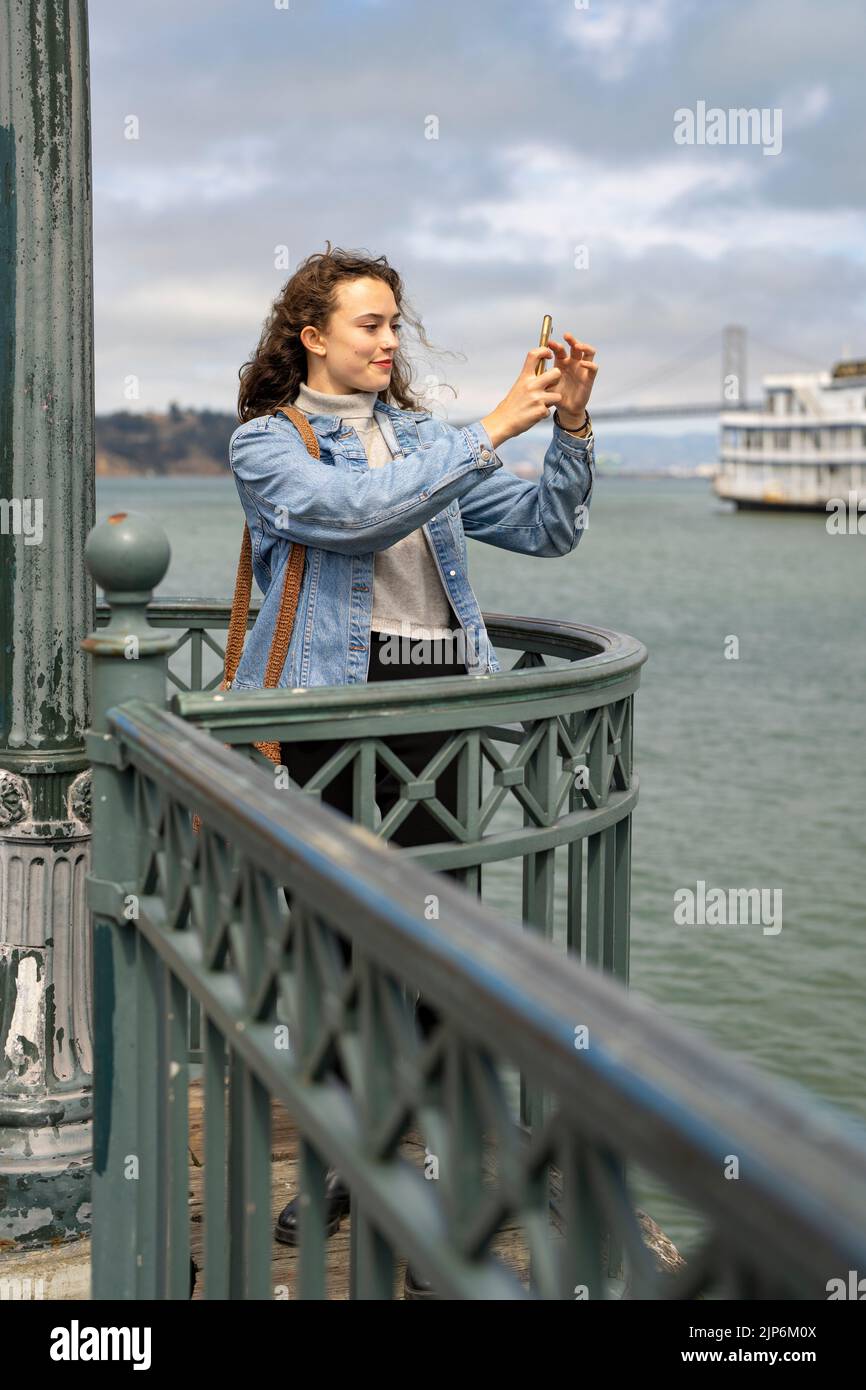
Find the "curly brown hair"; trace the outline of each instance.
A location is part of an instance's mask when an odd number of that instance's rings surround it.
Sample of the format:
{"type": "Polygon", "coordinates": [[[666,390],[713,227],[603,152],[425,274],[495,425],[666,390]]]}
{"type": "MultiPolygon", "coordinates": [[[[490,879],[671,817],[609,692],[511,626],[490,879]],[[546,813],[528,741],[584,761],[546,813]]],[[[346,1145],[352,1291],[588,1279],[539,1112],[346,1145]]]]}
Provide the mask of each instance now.
{"type": "MultiPolygon", "coordinates": [[[[242,423],[266,413],[279,405],[293,402],[307,374],[307,355],[299,333],[309,324],[324,332],[337,303],[336,290],[341,281],[351,278],[372,277],[384,281],[391,288],[401,319],[412,327],[427,350],[436,351],[427,338],[421,320],[409,310],[402,279],[384,256],[374,257],[364,253],[333,248],[328,239],[326,251],[306,257],[279,293],[263,326],[259,344],[249,360],[239,370],[238,419],[242,423]]],[[[394,365],[388,385],[378,392],[379,399],[405,409],[423,408],[423,402],[410,387],[411,372],[402,344],[394,355],[394,365]]]]}

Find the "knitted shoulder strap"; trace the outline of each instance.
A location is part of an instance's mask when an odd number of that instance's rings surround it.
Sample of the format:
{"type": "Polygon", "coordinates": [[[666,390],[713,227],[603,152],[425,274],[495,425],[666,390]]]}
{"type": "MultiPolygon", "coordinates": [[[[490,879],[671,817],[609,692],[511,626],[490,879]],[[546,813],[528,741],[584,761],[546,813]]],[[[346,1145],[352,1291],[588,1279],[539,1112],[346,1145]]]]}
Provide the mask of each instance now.
{"type": "MultiPolygon", "coordinates": [[[[271,645],[264,681],[264,688],[275,688],[285,663],[297,608],[305,558],[305,545],[293,543],[285,568],[280,608],[271,645]]],[[[243,533],[225,652],[224,677],[219,688],[226,689],[234,679],[241,657],[247,629],[252,582],[252,549],[249,529],[245,523],[243,533]]],[[[286,405],[273,408],[268,414],[274,415],[281,409],[297,427],[312,457],[320,458],[318,440],[306,417],[292,405],[286,405]]],[[[253,745],[277,766],[281,761],[281,746],[279,741],[267,741],[253,745]]],[[[194,812],[191,824],[195,833],[200,834],[201,818],[194,812]]]]}
{"type": "MultiPolygon", "coordinates": [[[[285,569],[281,602],[264,679],[264,688],[275,688],[285,663],[294,622],[303,574],[305,546],[294,542],[285,569]]],[[[252,581],[252,549],[249,529],[245,523],[243,533],[225,652],[224,679],[220,688],[227,688],[234,679],[242,654],[248,623],[252,581]]],[[[295,424],[312,458],[320,458],[319,444],[315,433],[303,413],[291,405],[282,405],[267,413],[274,415],[281,410],[295,424]]]]}

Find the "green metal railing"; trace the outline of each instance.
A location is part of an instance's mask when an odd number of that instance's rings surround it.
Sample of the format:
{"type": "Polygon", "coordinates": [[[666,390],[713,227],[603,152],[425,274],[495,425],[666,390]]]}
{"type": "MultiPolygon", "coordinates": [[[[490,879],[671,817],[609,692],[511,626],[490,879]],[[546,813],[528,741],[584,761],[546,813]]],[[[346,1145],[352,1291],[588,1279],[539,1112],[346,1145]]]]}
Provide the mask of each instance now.
{"type": "Polygon", "coordinates": [[[113,836],[97,827],[94,844],[97,1056],[93,1240],[93,1298],[186,1298],[188,1290],[186,995],[197,998],[205,1021],[204,1283],[207,1298],[272,1297],[271,1099],[286,1107],[300,1134],[303,1205],[296,1297],[323,1298],[325,1289],[324,1175],[336,1165],[351,1187],[351,1295],[390,1299],[400,1254],[433,1279],[442,1297],[469,1299],[695,1298],[821,1298],[828,1279],[862,1265],[866,1251],[866,1146],[829,1117],[720,1057],[704,1041],[630,999],[620,984],[554,955],[547,944],[495,917],[461,888],[350,830],[336,813],[274,789],[270,777],[173,715],[138,699],[109,711],[98,785],[113,836]],[[708,1235],[684,1271],[665,1273],[649,1248],[627,1175],[632,1162],[656,1174],[703,1214],[708,1235]],[[511,1114],[501,1071],[509,1063],[551,1098],[547,1118],[529,1134],[511,1114]],[[529,1279],[519,1279],[490,1247],[508,1224],[519,1228],[529,1253],[529,1279]],[[398,1151],[409,1124],[416,1125],[439,1173],[431,1182],[398,1151]],[[434,1036],[420,1039],[407,1001],[419,990],[440,1016],[434,1036]],[[337,931],[353,942],[350,967],[336,948],[337,931]],[[192,836],[189,811],[202,809],[202,836],[192,836]],[[138,1156],[138,1182],[128,1182],[129,1155],[138,1156]],[[739,1181],[726,1180],[732,1155],[739,1161],[739,1181]],[[347,1081],[333,1078],[338,1055],[347,1081]],[[578,1027],[589,1045],[575,1050],[578,1027]]]}
{"type": "MultiPolygon", "coordinates": [[[[633,757],[633,698],[647,651],[637,640],[600,628],[489,613],[484,618],[496,647],[519,653],[512,669],[490,678],[439,678],[383,685],[213,695],[221,677],[222,649],[216,635],[228,628],[228,606],[196,599],[159,599],[147,607],[152,626],[181,632],[169,671],[175,712],[257,759],[251,745],[267,737],[287,742],[326,738],[345,740],[341,751],[305,785],[314,798],[349,761],[356,765],[354,820],[388,841],[421,794],[432,816],[456,837],[400,852],[435,869],[454,869],[461,884],[482,896],[482,866],[509,861],[522,865],[521,918],[548,939],[554,939],[557,847],[568,847],[562,895],[565,900],[564,942],[570,952],[628,981],[630,830],[639,785],[633,757]],[[415,777],[384,746],[388,735],[421,730],[454,730],[423,776],[415,777]],[[375,758],[388,762],[400,786],[400,799],[380,824],[375,799],[375,758]],[[432,794],[436,775],[455,759],[460,787],[456,819],[432,794]],[[181,676],[179,655],[187,662],[181,676]]],[[[107,621],[108,606],[100,604],[97,618],[107,621]]]]}
{"type": "MultiPolygon", "coordinates": [[[[344,741],[331,760],[304,785],[312,799],[351,762],[354,766],[354,821],[388,841],[422,793],[431,815],[450,831],[449,838],[400,852],[436,870],[453,870],[457,882],[483,898],[482,866],[511,869],[505,883],[500,872],[485,900],[498,907],[513,894],[510,914],[578,958],[628,980],[630,907],[631,815],[639,791],[633,753],[633,699],[647,651],[636,639],[596,627],[487,613],[484,621],[497,648],[518,653],[512,669],[493,678],[446,678],[288,691],[213,694],[221,678],[223,651],[219,638],[228,627],[229,607],[196,599],[161,599],[149,604],[148,617],[153,626],[181,633],[168,672],[174,712],[258,760],[252,745],[266,738],[290,743],[325,738],[344,741]],[[385,744],[388,736],[420,730],[454,731],[421,774],[413,774],[385,744]],[[400,788],[399,800],[380,822],[375,796],[377,758],[389,766],[400,788]],[[437,775],[453,760],[457,764],[457,818],[434,796],[437,775]]],[[[521,1080],[522,1113],[528,1123],[547,1103],[521,1080]]],[[[193,1002],[188,1030],[191,1060],[201,1060],[200,1020],[193,1002]]]]}
{"type": "Polygon", "coordinates": [[[526,664],[556,652],[568,665],[401,685],[400,700],[383,687],[176,696],[165,710],[167,662],[177,640],[165,628],[188,615],[146,604],[168,561],[147,525],[120,518],[129,530],[95,528],[87,563],[112,600],[107,620],[85,644],[93,657],[95,719],[87,744],[93,767],[93,870],[87,886],[94,928],[94,1073],[93,1298],[188,1297],[189,1002],[202,1017],[205,1131],[204,1191],[205,1295],[210,1298],[272,1297],[271,1104],[283,1105],[298,1132],[302,1205],[295,1297],[322,1298],[326,1290],[324,1174],[336,1166],[352,1191],[350,1296],[392,1298],[396,1263],[404,1255],[447,1298],[826,1298],[827,1281],[866,1266],[866,1136],[792,1088],[771,1084],[629,996],[618,978],[614,902],[627,903],[627,839],[614,841],[589,900],[569,875],[567,952],[555,951],[548,937],[550,885],[528,894],[537,911],[529,932],[405,850],[396,853],[369,822],[369,749],[382,730],[453,728],[465,764],[457,844],[424,847],[429,857],[477,871],[509,851],[544,868],[552,851],[626,826],[636,791],[631,745],[631,700],[644,654],[639,643],[595,630],[490,617],[493,640],[522,649],[526,664]],[[358,760],[355,827],[309,792],[277,786],[271,766],[250,750],[254,740],[321,736],[326,727],[358,760]],[[687,1263],[665,1260],[633,1193],[648,1172],[700,1215],[704,1236],[687,1263]],[[523,788],[530,823],[494,834],[487,800],[523,788]],[[438,1172],[433,1182],[401,1149],[410,1128],[438,1172]],[[422,1037],[412,1012],[418,994],[437,1014],[433,1031],[422,1037]],[[520,1237],[525,1260],[507,1260],[498,1242],[506,1226],[520,1237]],[[508,1080],[519,1073],[537,1104],[516,1108],[508,1080]],[[490,758],[485,739],[527,753],[508,765],[490,758]],[[562,781],[584,757],[591,793],[562,781]],[[486,790],[479,770],[486,758],[493,779],[486,790]]]}

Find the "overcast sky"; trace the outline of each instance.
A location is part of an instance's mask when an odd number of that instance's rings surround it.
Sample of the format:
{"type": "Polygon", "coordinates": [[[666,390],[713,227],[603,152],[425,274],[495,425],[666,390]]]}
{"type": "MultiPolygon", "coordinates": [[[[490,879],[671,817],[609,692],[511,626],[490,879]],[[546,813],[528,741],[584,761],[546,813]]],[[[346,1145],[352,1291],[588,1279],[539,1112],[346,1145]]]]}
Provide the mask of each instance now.
{"type": "Polygon", "coordinates": [[[566,329],[597,346],[601,367],[593,399],[597,406],[714,398],[719,392],[721,329],[727,321],[747,325],[751,396],[765,371],[828,366],[845,350],[866,355],[863,56],[866,51],[866,6],[859,0],[592,0],[437,0],[261,0],[90,0],[97,410],[163,410],[168,402],[235,411],[238,369],[251,352],[273,299],[301,259],[332,244],[386,255],[400,273],[432,343],[466,357],[416,358],[418,383],[444,378],[459,390],[440,397],[450,417],[478,418],[506,394],[548,310],[558,337],[566,329]],[[781,151],[767,155],[762,144],[677,144],[674,112],[706,107],[781,110],[781,151]],[[140,381],[140,399],[124,398],[129,376],[140,381]],[[274,265],[279,246],[288,246],[288,270],[274,265]],[[138,139],[125,138],[131,116],[138,122],[138,139]]]}

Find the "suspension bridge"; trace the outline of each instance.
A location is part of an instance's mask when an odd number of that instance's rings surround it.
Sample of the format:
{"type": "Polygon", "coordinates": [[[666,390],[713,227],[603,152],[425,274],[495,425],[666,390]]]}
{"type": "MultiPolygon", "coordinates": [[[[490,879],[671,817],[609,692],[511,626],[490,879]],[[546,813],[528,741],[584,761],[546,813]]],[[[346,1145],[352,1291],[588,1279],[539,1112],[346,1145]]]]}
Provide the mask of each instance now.
{"type": "Polygon", "coordinates": [[[720,336],[716,329],[694,341],[665,363],[630,384],[619,394],[626,404],[593,406],[591,413],[593,420],[599,422],[645,420],[681,417],[715,417],[722,411],[734,409],[759,410],[764,406],[759,397],[749,400],[747,381],[747,342],[756,344],[761,350],[764,360],[780,361],[808,371],[819,371],[819,364],[758,338],[741,325],[731,324],[724,327],[720,336]],[[720,364],[719,393],[714,399],[708,394],[702,398],[646,402],[640,399],[644,394],[687,374],[693,375],[696,367],[715,361],[720,364]]]}

